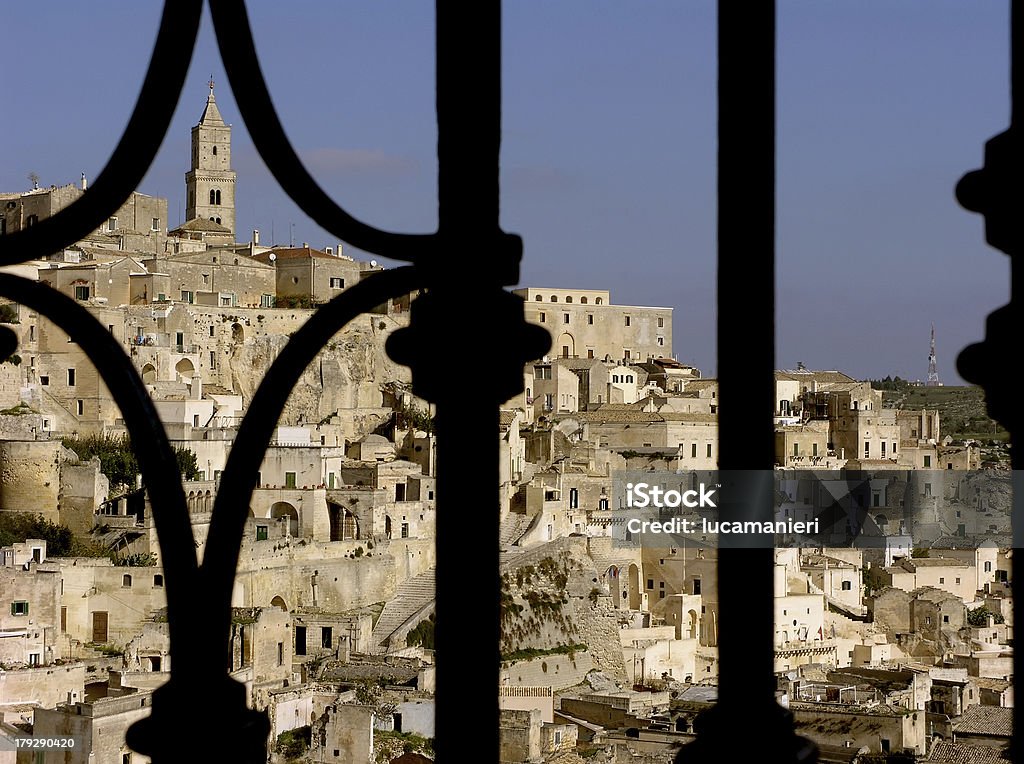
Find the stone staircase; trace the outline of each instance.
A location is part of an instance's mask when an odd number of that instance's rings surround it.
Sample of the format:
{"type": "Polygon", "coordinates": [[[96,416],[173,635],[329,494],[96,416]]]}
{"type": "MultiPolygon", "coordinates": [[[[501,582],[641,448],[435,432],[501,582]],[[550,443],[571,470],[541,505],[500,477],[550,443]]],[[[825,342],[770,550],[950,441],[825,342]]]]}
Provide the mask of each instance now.
{"type": "MultiPolygon", "coordinates": [[[[435,580],[435,569],[432,568],[407,580],[398,586],[396,595],[385,606],[373,629],[371,636],[371,651],[377,653],[388,652],[388,639],[408,621],[430,605],[436,597],[435,580]]],[[[405,647],[404,643],[399,647],[405,647]]]]}
{"type": "Polygon", "coordinates": [[[508,511],[503,517],[500,526],[500,533],[499,540],[501,549],[504,549],[517,543],[529,529],[535,517],[508,511]]]}

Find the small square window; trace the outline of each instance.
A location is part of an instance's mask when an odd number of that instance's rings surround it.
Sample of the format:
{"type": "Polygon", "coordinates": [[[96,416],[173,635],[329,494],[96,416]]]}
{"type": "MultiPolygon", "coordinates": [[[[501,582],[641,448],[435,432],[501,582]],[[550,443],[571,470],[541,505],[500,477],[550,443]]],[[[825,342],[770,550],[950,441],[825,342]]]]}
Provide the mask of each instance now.
{"type": "Polygon", "coordinates": [[[151,225],[151,231],[160,231],[160,218],[152,218],[151,225]]]}
{"type": "Polygon", "coordinates": [[[40,384],[43,386],[48,386],[49,384],[49,376],[43,375],[44,376],[40,376],[40,384]]]}
{"type": "Polygon", "coordinates": [[[28,615],[29,611],[29,603],[26,601],[14,601],[11,605],[11,614],[15,616],[21,616],[28,615]]]}

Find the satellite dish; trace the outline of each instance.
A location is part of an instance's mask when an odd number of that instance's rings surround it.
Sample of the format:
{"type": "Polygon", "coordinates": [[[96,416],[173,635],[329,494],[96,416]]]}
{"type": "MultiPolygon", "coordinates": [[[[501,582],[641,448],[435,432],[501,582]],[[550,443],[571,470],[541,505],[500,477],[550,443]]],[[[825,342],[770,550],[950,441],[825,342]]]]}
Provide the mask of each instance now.
{"type": "Polygon", "coordinates": [[[372,267],[376,267],[377,265],[377,261],[375,260],[371,260],[370,262],[370,266],[372,267]]]}
{"type": "Polygon", "coordinates": [[[276,254],[272,253],[270,253],[269,258],[271,262],[275,261],[276,259],[276,254]]]}

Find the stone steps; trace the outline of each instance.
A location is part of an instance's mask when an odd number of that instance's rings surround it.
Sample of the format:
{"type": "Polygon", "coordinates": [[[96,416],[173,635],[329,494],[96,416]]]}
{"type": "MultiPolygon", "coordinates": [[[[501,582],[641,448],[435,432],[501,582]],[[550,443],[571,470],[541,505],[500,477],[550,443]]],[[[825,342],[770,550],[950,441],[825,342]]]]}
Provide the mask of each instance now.
{"type": "Polygon", "coordinates": [[[396,595],[385,606],[371,634],[371,651],[382,652],[389,637],[409,619],[436,598],[436,580],[435,569],[431,569],[411,578],[399,585],[396,595]]]}

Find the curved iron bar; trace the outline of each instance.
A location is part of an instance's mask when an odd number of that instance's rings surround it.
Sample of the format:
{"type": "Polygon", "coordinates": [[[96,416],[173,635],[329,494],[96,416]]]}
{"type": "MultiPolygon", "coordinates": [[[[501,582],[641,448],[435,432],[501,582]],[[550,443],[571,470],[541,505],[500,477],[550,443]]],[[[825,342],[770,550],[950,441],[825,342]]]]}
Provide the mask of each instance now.
{"type": "Polygon", "coordinates": [[[186,507],[186,500],[174,454],[153,403],[131,361],[120,345],[92,314],[72,299],[41,283],[10,274],[0,274],[0,294],[28,307],[51,320],[85,351],[109,389],[125,420],[146,486],[162,550],[161,563],[164,569],[172,657],[188,655],[194,635],[188,626],[189,609],[187,600],[195,588],[198,572],[193,533],[186,507]]]}
{"type": "Polygon", "coordinates": [[[120,140],[104,168],[85,194],[72,204],[29,228],[0,237],[0,264],[12,264],[44,257],[80,240],[94,231],[117,210],[138,186],[155,157],[169,127],[185,81],[200,23],[203,0],[165,0],[159,31],[145,79],[134,109],[120,140]]]}
{"type": "Polygon", "coordinates": [[[288,195],[319,225],[353,246],[389,258],[406,262],[416,262],[433,253],[438,247],[437,234],[406,234],[383,231],[360,221],[344,210],[325,193],[305,168],[288,139],[275,109],[260,67],[244,0],[210,0],[210,7],[222,60],[237,104],[253,142],[269,170],[288,195]]]}
{"type": "Polygon", "coordinates": [[[310,363],[336,333],[354,319],[390,299],[407,293],[416,287],[418,273],[414,267],[407,266],[374,275],[348,289],[318,309],[295,333],[269,368],[252,399],[229,454],[216,497],[200,573],[203,593],[208,602],[210,622],[204,627],[219,644],[212,652],[216,668],[220,666],[219,657],[226,652],[230,620],[230,602],[247,512],[255,485],[258,470],[287,399],[310,363]]]}

